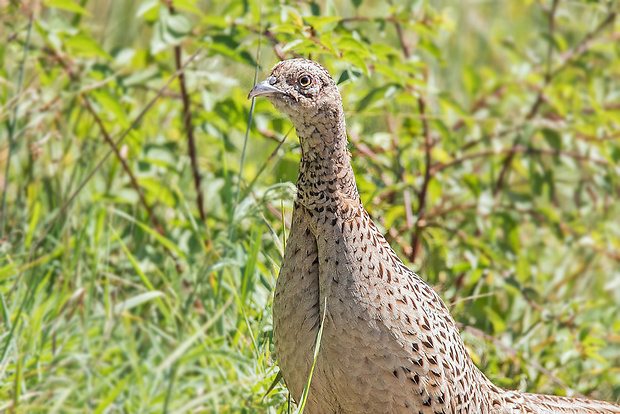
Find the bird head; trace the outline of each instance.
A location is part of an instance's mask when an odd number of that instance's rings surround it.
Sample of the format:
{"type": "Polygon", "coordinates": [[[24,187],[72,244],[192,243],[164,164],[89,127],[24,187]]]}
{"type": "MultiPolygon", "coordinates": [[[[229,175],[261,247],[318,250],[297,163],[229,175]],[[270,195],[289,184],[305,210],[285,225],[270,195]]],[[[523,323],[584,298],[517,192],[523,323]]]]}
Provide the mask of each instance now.
{"type": "Polygon", "coordinates": [[[343,116],[341,98],[336,84],[326,69],[316,62],[305,59],[289,59],[277,63],[273,68],[269,77],[255,86],[248,95],[248,99],[255,97],[266,97],[274,106],[277,110],[289,117],[298,130],[304,124],[311,123],[316,116],[321,115],[336,121],[343,116]]]}

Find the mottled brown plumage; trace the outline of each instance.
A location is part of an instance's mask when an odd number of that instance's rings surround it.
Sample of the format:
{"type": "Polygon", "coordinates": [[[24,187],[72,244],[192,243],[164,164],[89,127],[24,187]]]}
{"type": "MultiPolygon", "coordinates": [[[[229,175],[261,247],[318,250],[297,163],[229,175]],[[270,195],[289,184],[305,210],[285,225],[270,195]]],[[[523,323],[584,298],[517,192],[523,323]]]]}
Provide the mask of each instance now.
{"type": "Polygon", "coordinates": [[[301,144],[302,153],[292,225],[274,297],[274,342],[277,359],[287,386],[295,399],[299,402],[311,368],[315,343],[323,314],[325,319],[321,344],[307,402],[307,412],[314,413],[575,413],[620,413],[620,407],[609,403],[506,391],[493,385],[472,362],[446,305],[430,286],[403,264],[374,224],[360,200],[346,145],[346,130],[341,98],[336,85],[326,70],[317,63],[302,59],[292,59],[275,64],[270,76],[251,91],[249,97],[264,96],[293,122],[301,144]]]}

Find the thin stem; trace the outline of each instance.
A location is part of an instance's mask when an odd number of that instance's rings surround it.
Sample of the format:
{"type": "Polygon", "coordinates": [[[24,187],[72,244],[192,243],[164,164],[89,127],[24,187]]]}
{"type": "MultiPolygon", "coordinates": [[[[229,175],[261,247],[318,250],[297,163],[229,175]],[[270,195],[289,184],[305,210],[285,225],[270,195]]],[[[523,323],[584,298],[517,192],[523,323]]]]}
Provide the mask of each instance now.
{"type": "Polygon", "coordinates": [[[129,177],[131,185],[137,193],[141,203],[147,212],[149,219],[159,233],[163,236],[163,230],[160,224],[154,214],[152,208],[147,202],[143,192],[140,187],[135,176],[132,171],[125,158],[121,155],[118,147],[114,145],[114,142],[107,131],[101,119],[90,104],[89,100],[85,96],[84,103],[86,108],[90,112],[99,128],[105,140],[111,147],[125,172],[129,177]]]}
{"type": "Polygon", "coordinates": [[[609,164],[606,160],[592,157],[574,152],[547,148],[539,148],[528,146],[522,146],[516,145],[509,148],[505,148],[498,150],[490,149],[468,154],[445,163],[438,163],[432,166],[431,174],[435,174],[448,168],[455,166],[472,159],[496,155],[503,154],[512,155],[514,158],[514,155],[519,153],[530,154],[547,154],[557,156],[566,156],[581,161],[591,162],[603,166],[608,166],[609,164]]]}
{"type": "MultiPolygon", "coordinates": [[[[252,97],[251,105],[244,139],[244,143],[240,162],[240,166],[237,184],[237,188],[235,196],[235,200],[233,208],[233,215],[235,211],[236,211],[240,197],[242,176],[245,160],[250,131],[252,122],[255,105],[256,97],[252,97]]],[[[258,81],[258,73],[259,69],[261,41],[262,37],[260,34],[258,44],[256,59],[256,64],[254,76],[254,87],[258,81]]]]}
{"type": "Polygon", "coordinates": [[[429,184],[432,177],[431,170],[432,167],[431,162],[432,143],[428,121],[425,116],[426,112],[426,106],[423,98],[419,97],[418,102],[419,111],[422,117],[423,133],[425,140],[425,170],[423,183],[419,195],[419,203],[417,213],[417,219],[415,229],[412,236],[411,245],[412,249],[410,260],[414,262],[419,252],[421,229],[424,220],[426,209],[426,202],[429,184]]]}
{"type": "MultiPolygon", "coordinates": [[[[424,178],[418,198],[418,203],[417,218],[414,230],[411,237],[411,251],[409,258],[413,263],[418,255],[420,247],[420,240],[422,229],[424,226],[424,220],[426,209],[426,202],[429,183],[432,178],[431,165],[432,160],[431,153],[433,144],[430,133],[430,129],[426,112],[426,103],[420,95],[417,99],[419,112],[420,114],[425,142],[425,165],[424,178]]],[[[394,19],[393,21],[402,50],[406,59],[410,58],[411,53],[404,37],[404,33],[398,20],[394,19]]],[[[408,203],[409,198],[406,190],[404,196],[405,203],[408,203]]]]}
{"type": "MultiPolygon", "coordinates": [[[[197,195],[197,204],[200,217],[203,223],[206,222],[206,215],[204,207],[204,200],[201,185],[201,177],[197,160],[195,140],[191,114],[191,105],[186,86],[184,72],[181,72],[178,78],[180,87],[183,105],[183,117],[184,125],[187,135],[188,148],[193,175],[194,185],[195,191],[197,195]]],[[[181,45],[174,46],[175,62],[177,70],[181,69],[182,63],[181,53],[182,54],[181,45]]],[[[169,3],[169,9],[172,15],[175,13],[175,8],[169,3]]]]}
{"type": "Polygon", "coordinates": [[[280,141],[278,141],[278,145],[276,147],[269,156],[255,175],[251,182],[249,183],[244,192],[243,197],[247,196],[253,187],[257,180],[267,167],[273,160],[277,154],[279,150],[293,129],[292,126],[280,141]]]}

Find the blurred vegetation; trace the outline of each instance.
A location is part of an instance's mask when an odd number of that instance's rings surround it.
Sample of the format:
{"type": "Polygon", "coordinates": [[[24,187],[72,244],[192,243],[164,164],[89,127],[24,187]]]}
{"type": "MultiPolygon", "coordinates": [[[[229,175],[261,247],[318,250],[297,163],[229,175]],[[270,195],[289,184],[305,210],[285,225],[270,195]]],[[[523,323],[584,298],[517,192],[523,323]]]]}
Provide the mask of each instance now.
{"type": "Polygon", "coordinates": [[[288,412],[290,400],[282,383],[265,396],[278,371],[271,350],[271,296],[285,244],[300,150],[289,123],[264,100],[256,101],[251,122],[247,92],[281,57],[308,56],[326,65],[340,85],[347,115],[354,166],[364,202],[401,257],[441,293],[461,326],[473,359],[496,384],[515,389],[620,401],[620,70],[620,25],[616,1],[539,0],[344,1],[91,1],[86,0],[0,1],[0,189],[3,199],[0,238],[0,412],[288,412]]]}

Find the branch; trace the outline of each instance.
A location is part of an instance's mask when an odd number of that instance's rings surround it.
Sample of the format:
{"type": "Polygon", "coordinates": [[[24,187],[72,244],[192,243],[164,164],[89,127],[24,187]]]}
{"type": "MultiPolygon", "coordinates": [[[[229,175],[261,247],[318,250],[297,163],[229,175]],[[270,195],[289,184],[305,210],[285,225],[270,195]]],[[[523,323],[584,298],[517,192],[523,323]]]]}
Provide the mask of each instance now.
{"type": "MultiPolygon", "coordinates": [[[[471,107],[469,113],[472,115],[481,109],[487,106],[489,99],[494,97],[501,98],[506,91],[507,87],[506,85],[500,85],[488,94],[478,99],[471,107]]],[[[465,120],[462,118],[451,127],[451,131],[456,131],[465,125],[465,120]]]]}
{"type": "Polygon", "coordinates": [[[606,18],[591,32],[586,35],[576,47],[566,52],[560,56],[562,63],[549,75],[553,78],[562,71],[577,57],[589,50],[592,40],[603,31],[606,27],[614,22],[617,16],[617,11],[610,11],[606,18]]]}
{"type": "Polygon", "coordinates": [[[273,47],[274,51],[280,60],[284,60],[287,58],[282,50],[282,46],[281,44],[273,33],[267,29],[266,29],[263,34],[268,39],[273,43],[273,47]]]}
{"type": "MultiPolygon", "coordinates": [[[[131,185],[139,196],[140,202],[147,212],[148,219],[153,224],[160,235],[164,235],[163,229],[155,216],[152,208],[148,203],[131,169],[124,158],[120,153],[119,148],[120,143],[115,143],[104,126],[103,122],[91,104],[85,93],[83,97],[84,106],[94,119],[100,130],[106,142],[110,145],[111,149],[121,164],[123,169],[128,176],[130,180],[131,185]]],[[[71,82],[79,82],[79,74],[72,70],[69,63],[57,53],[55,57],[66,71],[71,82]]],[[[82,92],[91,90],[94,88],[88,88],[82,92]]]]}
{"type": "MultiPolygon", "coordinates": [[[[204,201],[201,186],[201,178],[197,161],[196,148],[191,117],[191,109],[190,100],[186,89],[184,72],[181,72],[178,77],[183,103],[183,117],[184,125],[187,135],[188,148],[193,174],[194,185],[197,196],[197,205],[200,217],[203,223],[207,220],[204,208],[204,201]]],[[[181,45],[174,46],[176,70],[180,70],[182,66],[181,53],[181,45]]],[[[171,14],[175,14],[175,10],[170,2],[169,7],[171,14]]]]}
{"type": "Polygon", "coordinates": [[[131,185],[137,193],[141,203],[147,212],[148,218],[155,227],[157,231],[160,235],[164,235],[163,229],[153,212],[152,208],[148,203],[132,171],[124,157],[120,154],[119,147],[117,147],[107,131],[101,119],[91,105],[87,97],[84,95],[84,104],[86,108],[93,117],[99,128],[105,140],[110,146],[121,164],[123,169],[128,176],[130,180],[131,185]]]}
{"type": "MultiPolygon", "coordinates": [[[[405,182],[404,169],[401,162],[401,154],[399,148],[400,148],[398,132],[395,123],[394,117],[392,116],[387,112],[386,116],[387,126],[392,139],[392,151],[395,157],[396,165],[396,169],[394,172],[395,176],[398,177],[399,182],[405,182]]],[[[403,204],[404,204],[407,227],[409,230],[413,228],[413,214],[412,210],[410,189],[406,186],[403,191],[403,204]]]]}
{"type": "MultiPolygon", "coordinates": [[[[547,71],[545,75],[546,82],[545,86],[549,83],[573,61],[580,56],[589,50],[594,40],[605,28],[613,23],[617,16],[617,11],[610,11],[606,18],[592,31],[586,35],[578,45],[564,53],[560,55],[561,64],[554,70],[550,70],[549,61],[547,58],[547,71]]],[[[508,134],[503,132],[488,135],[465,145],[462,149],[468,149],[486,140],[503,136],[508,134]]],[[[528,113],[529,118],[535,116],[541,103],[543,103],[543,88],[541,88],[533,106],[528,113]]],[[[475,103],[471,111],[474,112],[486,107],[488,101],[485,96],[475,103]]],[[[459,120],[453,125],[452,129],[457,130],[464,125],[464,120],[459,120]]],[[[609,37],[608,41],[616,41],[620,37],[617,33],[613,33],[609,37]]],[[[493,96],[502,92],[501,86],[487,96],[493,96]]],[[[549,12],[553,12],[554,16],[558,4],[554,4],[549,12]]],[[[540,72],[542,68],[539,67],[532,72],[540,72]]],[[[555,27],[555,19],[553,19],[553,24],[555,27]]],[[[552,44],[548,50],[551,51],[552,44]]],[[[551,23],[551,15],[550,17],[550,25],[551,23]]]]}
{"type": "Polygon", "coordinates": [[[477,208],[478,204],[477,202],[470,202],[472,203],[458,204],[451,207],[440,209],[439,208],[433,211],[427,215],[427,219],[431,220],[439,217],[448,215],[456,211],[462,212],[466,210],[471,210],[469,209],[477,208]]]}
{"type": "Polygon", "coordinates": [[[419,204],[417,212],[417,219],[415,229],[412,235],[411,243],[412,247],[412,252],[410,257],[410,261],[414,262],[419,252],[420,244],[421,225],[423,224],[426,210],[426,202],[429,183],[432,177],[431,168],[431,155],[432,145],[428,121],[425,116],[426,110],[426,106],[424,101],[420,96],[417,101],[419,110],[422,117],[423,132],[425,140],[425,171],[423,183],[419,195],[419,204]]]}
{"type": "Polygon", "coordinates": [[[620,132],[609,135],[607,135],[600,137],[593,136],[580,132],[576,132],[576,137],[585,141],[598,142],[610,141],[613,140],[620,139],[620,132]]]}
{"type": "MultiPolygon", "coordinates": [[[[534,103],[528,112],[525,118],[525,124],[535,116],[544,100],[544,93],[545,87],[549,85],[553,78],[551,71],[554,40],[553,39],[555,28],[555,16],[559,0],[553,0],[551,8],[549,12],[549,44],[546,62],[546,70],[544,83],[538,93],[534,103]]],[[[514,157],[515,152],[510,152],[503,162],[502,168],[496,183],[493,189],[493,196],[496,196],[501,190],[510,165],[514,157]]],[[[516,147],[519,139],[518,135],[513,144],[513,147],[516,147]]]]}
{"type": "MultiPolygon", "coordinates": [[[[273,45],[274,52],[280,60],[285,60],[286,56],[282,50],[282,43],[278,41],[276,35],[268,29],[261,31],[261,29],[250,25],[244,25],[233,22],[232,25],[235,26],[240,26],[245,28],[248,30],[257,34],[265,36],[269,40],[270,40],[273,45]]],[[[292,54],[296,57],[302,57],[296,54],[292,54]]]]}
{"type": "Polygon", "coordinates": [[[410,52],[408,46],[405,41],[404,38],[404,34],[401,27],[400,23],[397,22],[399,21],[394,21],[394,25],[396,29],[399,40],[400,41],[404,56],[408,59],[410,56],[410,52]]]}
{"type": "Polygon", "coordinates": [[[519,153],[532,154],[545,154],[557,156],[566,156],[580,161],[589,162],[604,166],[608,166],[609,164],[605,159],[593,158],[579,153],[560,150],[543,148],[538,148],[527,146],[517,146],[496,150],[491,149],[465,155],[446,163],[435,164],[432,168],[431,175],[448,168],[462,163],[468,160],[493,155],[508,154],[508,157],[514,157],[514,155],[519,153]]]}
{"type": "MultiPolygon", "coordinates": [[[[163,228],[160,224],[155,215],[152,208],[148,203],[138,183],[136,178],[124,157],[120,154],[119,147],[120,142],[115,143],[109,134],[100,118],[85,94],[83,101],[86,109],[93,117],[101,132],[105,140],[110,146],[112,151],[121,164],[123,169],[128,176],[130,180],[131,185],[138,194],[140,202],[147,212],[149,221],[155,226],[157,232],[161,235],[165,235],[163,228]]],[[[60,56],[56,54],[56,58],[62,67],[66,70],[69,77],[72,82],[79,82],[79,74],[72,70],[67,62],[60,56]]],[[[176,258],[172,256],[175,261],[176,263],[176,258]]],[[[89,88],[86,91],[93,89],[89,88]]]]}
{"type": "MultiPolygon", "coordinates": [[[[604,255],[611,259],[615,260],[620,262],[620,253],[613,251],[608,250],[602,247],[592,244],[587,246],[596,252],[604,255]]],[[[559,221],[556,223],[563,232],[569,234],[576,239],[580,239],[584,234],[580,234],[571,227],[567,225],[561,221],[559,221]]],[[[537,219],[543,221],[548,219],[542,214],[532,209],[527,209],[523,210],[515,209],[521,213],[526,213],[531,215],[537,219]]]]}
{"type": "MultiPolygon", "coordinates": [[[[431,152],[433,144],[431,138],[429,124],[426,115],[426,103],[421,96],[417,98],[419,112],[420,114],[425,142],[425,170],[423,183],[418,198],[417,220],[415,226],[411,239],[411,252],[409,256],[410,261],[414,262],[420,250],[420,239],[422,228],[424,224],[424,219],[426,208],[426,202],[429,183],[432,177],[431,170],[431,152]]],[[[410,50],[404,38],[404,34],[400,24],[396,19],[392,20],[395,27],[405,58],[410,58],[410,50]]],[[[405,200],[409,200],[406,194],[405,200]]]]}
{"type": "Polygon", "coordinates": [[[247,186],[241,199],[245,198],[252,188],[260,176],[270,164],[276,156],[281,147],[293,129],[292,126],[286,134],[285,134],[281,140],[278,140],[274,135],[273,137],[278,143],[278,144],[254,176],[251,182],[247,186]]]}
{"type": "MultiPolygon", "coordinates": [[[[490,335],[476,328],[457,322],[456,324],[459,329],[470,333],[475,336],[483,339],[494,344],[497,347],[501,349],[508,354],[508,355],[514,362],[521,360],[518,351],[504,344],[504,343],[490,335]]],[[[549,378],[557,385],[564,389],[573,389],[568,386],[559,378],[552,373],[552,372],[545,368],[536,361],[529,359],[526,363],[549,378]]],[[[584,396],[578,393],[574,393],[578,397],[583,398],[584,396]]]]}

